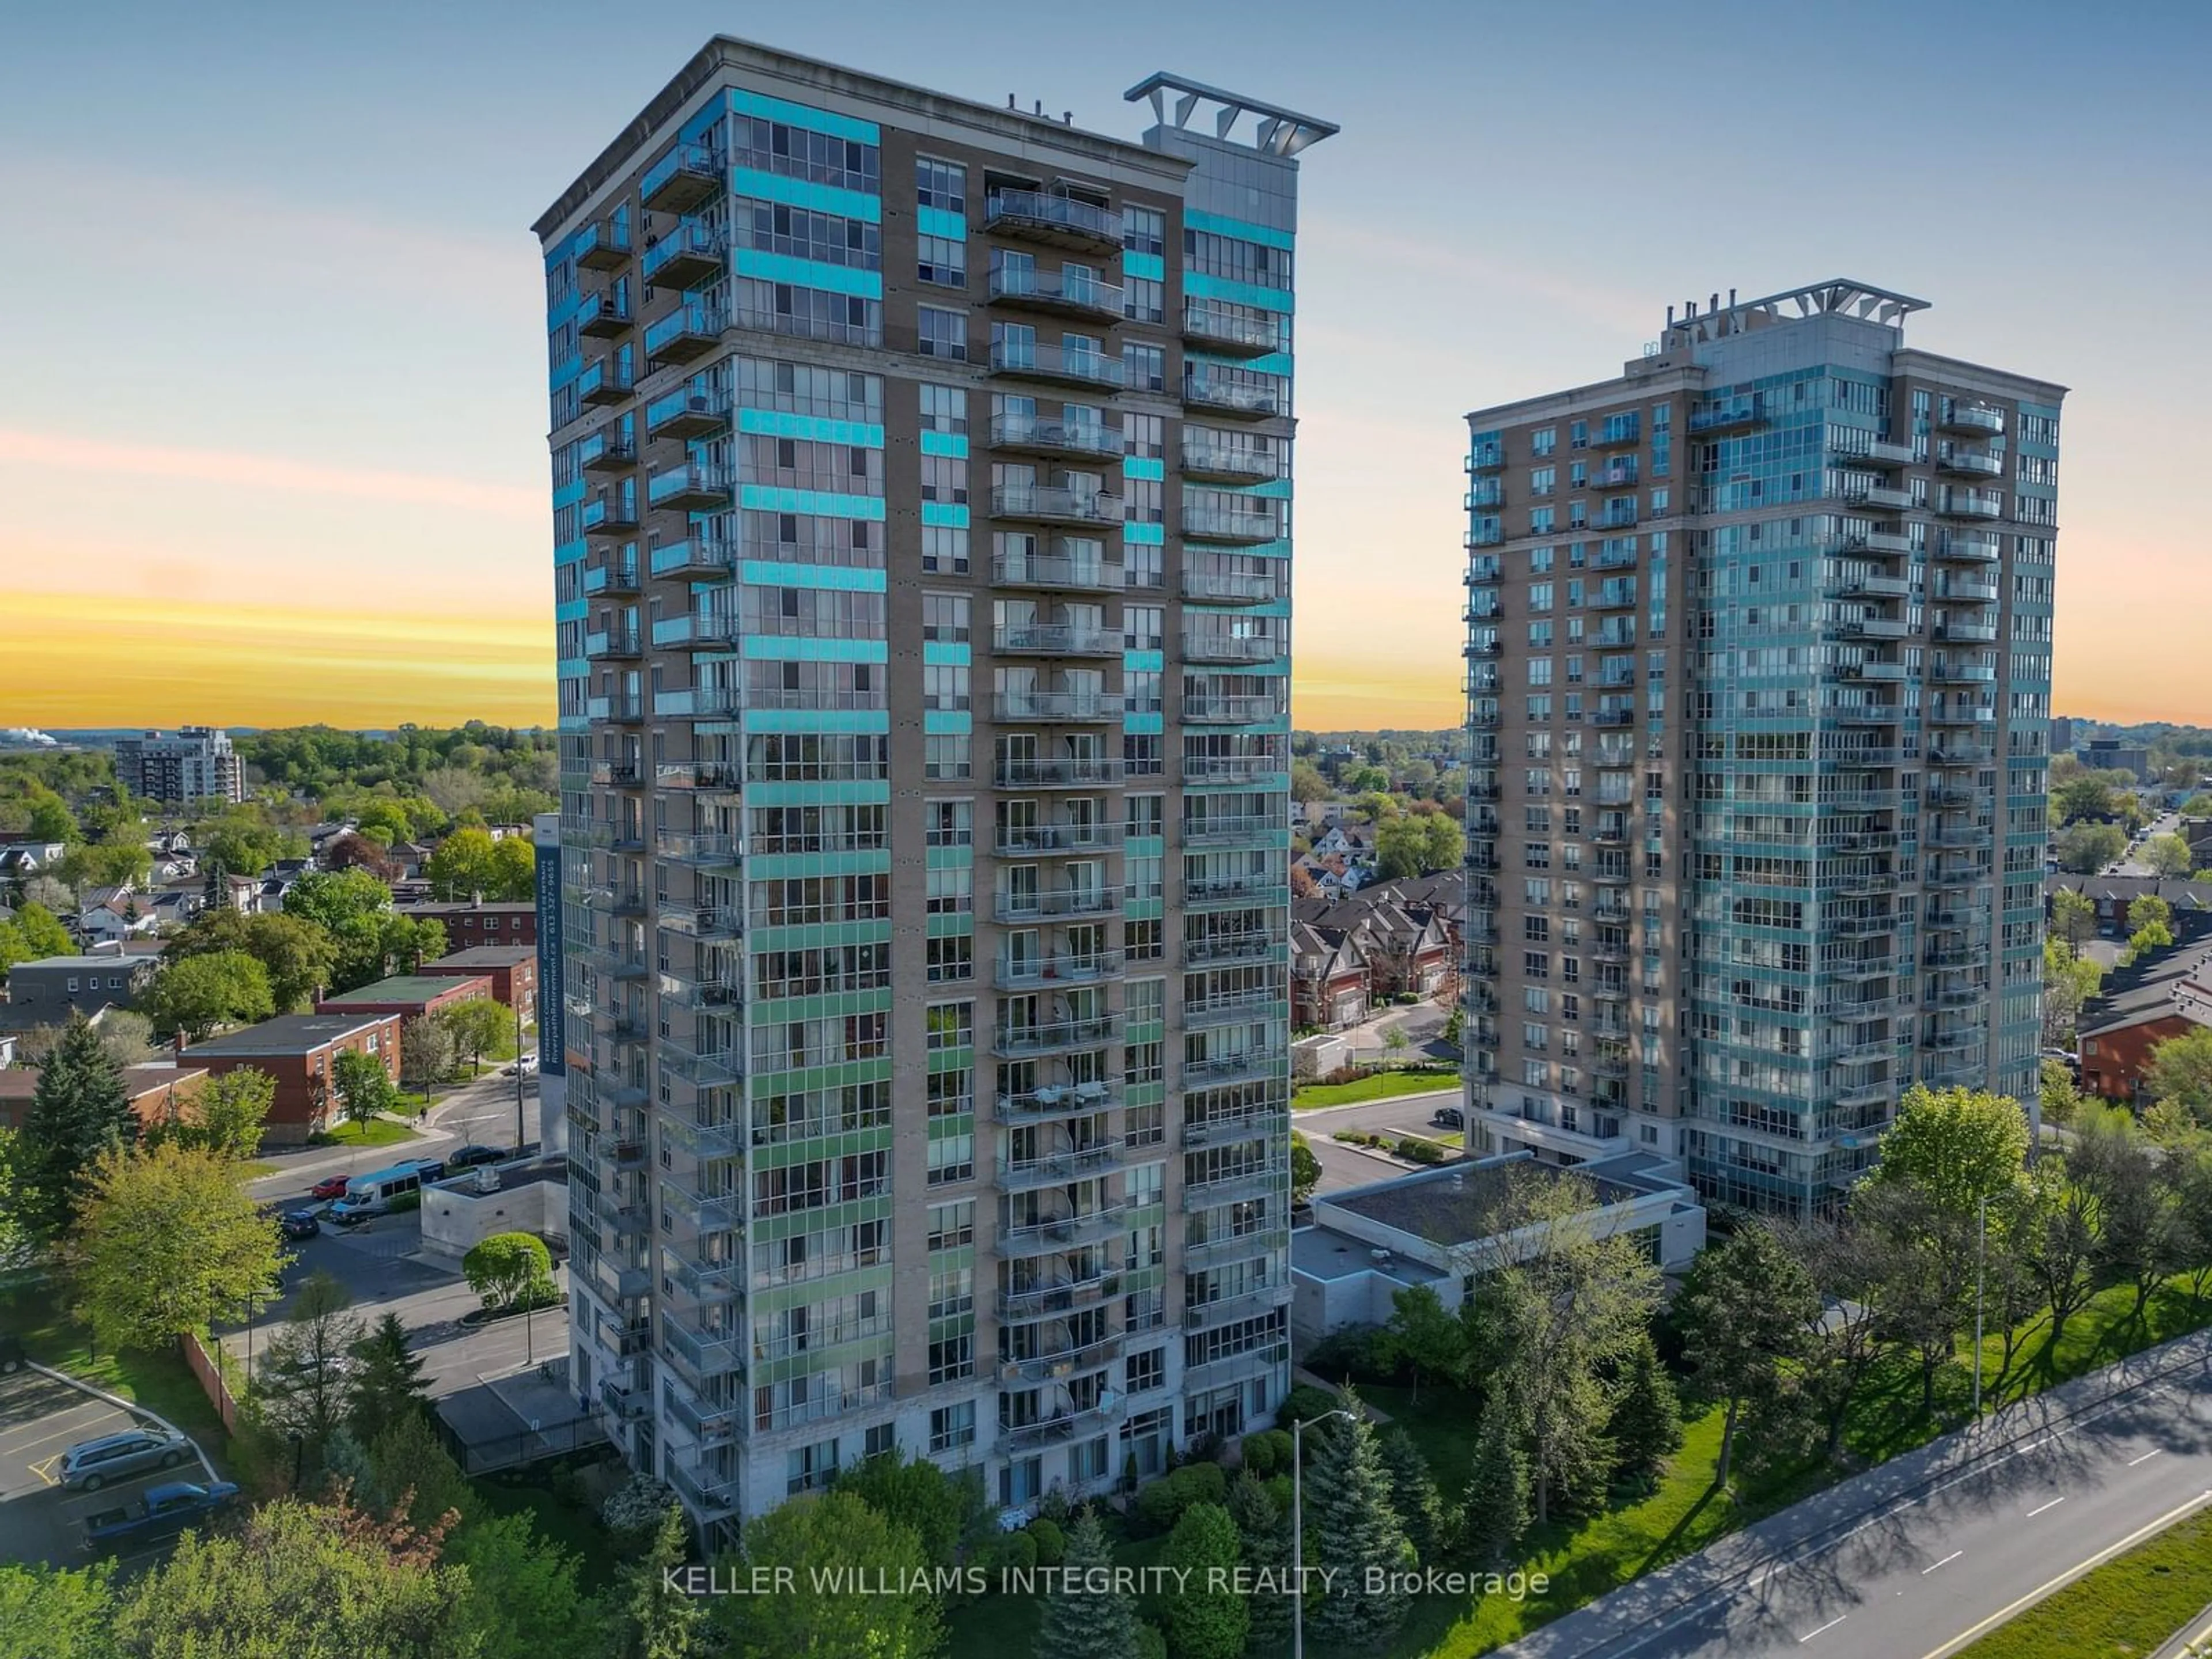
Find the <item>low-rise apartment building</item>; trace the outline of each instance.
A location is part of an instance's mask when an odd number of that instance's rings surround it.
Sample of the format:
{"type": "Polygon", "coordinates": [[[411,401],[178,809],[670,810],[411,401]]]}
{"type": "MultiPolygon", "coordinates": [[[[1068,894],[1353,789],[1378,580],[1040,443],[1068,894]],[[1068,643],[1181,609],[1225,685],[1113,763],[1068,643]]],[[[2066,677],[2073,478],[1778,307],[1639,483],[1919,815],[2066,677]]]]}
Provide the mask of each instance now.
{"type": "Polygon", "coordinates": [[[62,956],[14,964],[7,972],[8,1000],[14,1006],[51,1011],[46,1023],[64,1024],[73,1012],[91,1015],[109,1006],[133,1008],[159,964],[156,959],[110,954],[62,956]]]}
{"type": "Polygon", "coordinates": [[[264,1071],[276,1079],[276,1095],[267,1122],[265,1146],[297,1146],[326,1124],[336,1103],[333,1068],[337,1055],[348,1052],[369,1053],[381,1060],[396,1082],[399,1069],[401,1017],[392,1013],[317,1013],[283,1016],[179,1049],[179,1062],[218,1075],[248,1067],[264,1071]]]}

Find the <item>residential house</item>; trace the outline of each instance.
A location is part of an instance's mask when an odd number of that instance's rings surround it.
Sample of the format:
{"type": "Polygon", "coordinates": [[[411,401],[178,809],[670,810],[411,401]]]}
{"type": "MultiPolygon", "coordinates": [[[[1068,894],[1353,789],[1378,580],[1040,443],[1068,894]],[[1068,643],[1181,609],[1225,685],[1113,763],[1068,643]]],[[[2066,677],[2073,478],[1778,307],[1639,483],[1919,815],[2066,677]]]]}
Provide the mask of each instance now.
{"type": "Polygon", "coordinates": [[[142,907],[135,897],[127,897],[107,903],[89,905],[71,919],[70,930],[81,944],[88,947],[150,934],[159,923],[154,913],[142,907]]]}
{"type": "Polygon", "coordinates": [[[41,841],[27,837],[19,839],[0,836],[0,880],[18,881],[45,871],[64,857],[67,851],[66,843],[41,841]]]}
{"type": "Polygon", "coordinates": [[[2131,1106],[2147,1103],[2147,1079],[2152,1051],[2161,1042],[2212,1023],[2212,949],[2179,948],[2158,953],[2139,967],[2116,969],[2103,994],[2088,1004],[2075,1020],[2082,1092],[2131,1106]]]}
{"type": "Polygon", "coordinates": [[[110,1006],[133,1008],[158,967],[155,961],[114,955],[76,955],[16,963],[7,971],[9,1004],[17,1007],[42,1010],[45,1023],[60,1024],[74,1012],[91,1015],[110,1006]]]}
{"type": "Polygon", "coordinates": [[[1370,1010],[1370,968],[1352,929],[1319,929],[1307,923],[1293,921],[1291,931],[1292,1025],[1302,1030],[1337,1030],[1364,1022],[1370,1010]]]}
{"type": "Polygon", "coordinates": [[[1456,993],[1467,910],[1464,872],[1450,871],[1427,877],[1401,878],[1350,892],[1328,892],[1292,902],[1293,1017],[1296,1024],[1327,1030],[1358,1023],[1376,1006],[1401,996],[1437,997],[1456,993]],[[1358,999],[1350,994],[1354,963],[1363,981],[1358,999]]]}
{"type": "Polygon", "coordinates": [[[276,1094],[267,1124],[265,1144],[274,1146],[302,1145],[309,1134],[325,1127],[337,1104],[332,1067],[338,1054],[350,1052],[372,1054],[380,1060],[396,1082],[399,1071],[401,1017],[392,1013],[289,1014],[179,1049],[179,1064],[201,1067],[215,1076],[248,1067],[266,1072],[276,1080],[276,1094]]]}
{"type": "Polygon", "coordinates": [[[2164,899],[2173,915],[2172,930],[2178,943],[2187,945],[2212,934],[2212,883],[2140,876],[2080,875],[2069,873],[2045,876],[2044,897],[2046,918],[2050,915],[2052,899],[2061,889],[2083,893],[2094,902],[2100,934],[2123,939],[2130,934],[2127,912],[2136,899],[2148,895],[2164,899]]]}

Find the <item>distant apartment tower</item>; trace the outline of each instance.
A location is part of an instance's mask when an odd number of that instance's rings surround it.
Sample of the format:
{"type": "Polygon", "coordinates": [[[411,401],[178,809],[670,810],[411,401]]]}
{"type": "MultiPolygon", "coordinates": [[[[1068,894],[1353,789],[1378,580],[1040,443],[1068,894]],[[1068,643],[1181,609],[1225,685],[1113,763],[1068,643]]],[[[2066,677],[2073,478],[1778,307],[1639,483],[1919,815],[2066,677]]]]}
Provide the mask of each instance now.
{"type": "Polygon", "coordinates": [[[1615,379],[1470,415],[1468,611],[1470,1113],[1484,1146],[1573,1163],[1641,1146],[1678,1158],[1708,1199],[1759,1210],[1816,1211],[1863,1171],[1909,1083],[1965,1084],[2035,1099],[2060,386],[1905,348],[1901,327],[1922,301],[1840,280],[1751,301],[1670,309],[1662,339],[1615,379]]]}
{"type": "Polygon", "coordinates": [[[218,728],[186,726],[172,735],[154,732],[118,740],[115,751],[118,780],[131,793],[164,804],[182,804],[215,798],[234,802],[243,798],[242,768],[227,732],[218,728]]]}
{"type": "Polygon", "coordinates": [[[561,738],[574,1376],[634,1462],[669,1479],[702,1526],[727,1528],[885,1447],[981,1468],[996,1502],[1102,1490],[1198,1437],[1264,1425],[1288,1387],[1287,700],[1295,155],[1333,126],[1167,75],[1134,88],[1156,118],[1140,144],[1093,134],[1056,114],[976,104],[724,38],[711,41],[538,221],[548,277],[561,738]]]}

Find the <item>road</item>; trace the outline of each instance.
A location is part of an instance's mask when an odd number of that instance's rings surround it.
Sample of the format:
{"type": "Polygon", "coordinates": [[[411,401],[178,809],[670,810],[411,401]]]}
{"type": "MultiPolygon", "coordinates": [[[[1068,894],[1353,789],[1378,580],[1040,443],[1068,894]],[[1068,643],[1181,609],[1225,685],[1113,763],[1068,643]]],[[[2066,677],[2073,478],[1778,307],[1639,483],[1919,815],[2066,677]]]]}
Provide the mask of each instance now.
{"type": "MultiPolygon", "coordinates": [[[[515,1079],[494,1073],[457,1089],[433,1106],[416,1139],[377,1147],[313,1148],[264,1155],[262,1160],[276,1168],[249,1183],[249,1192],[259,1202],[306,1200],[307,1191],[317,1181],[335,1174],[354,1175],[378,1169],[403,1158],[433,1156],[470,1140],[506,1148],[516,1145],[515,1079]]],[[[523,1120],[526,1139],[534,1138],[537,1126],[538,1082],[535,1076],[526,1079],[523,1120]]]]}
{"type": "MultiPolygon", "coordinates": [[[[2146,866],[2133,858],[2125,858],[2106,869],[2106,875],[2150,877],[2154,872],[2146,866]]],[[[2179,827],[2179,812],[2169,812],[2160,815],[2144,831],[2144,842],[2151,836],[2176,832],[2179,827]]]]}
{"type": "MultiPolygon", "coordinates": [[[[1831,1659],[1947,1659],[1984,1633],[2106,1559],[2212,1501],[2212,1340],[2198,1336],[2170,1346],[2166,1373],[2100,1401],[2094,1378],[2009,1410],[1971,1437],[1960,1435],[1869,1474],[1553,1624],[1503,1650],[1516,1659],[1743,1659],[1788,1655],[1831,1659]]],[[[2147,1355],[2115,1375],[2142,1378],[2155,1362],[2147,1355]]]]}
{"type": "Polygon", "coordinates": [[[1304,1133],[1323,1169],[1319,1190],[1334,1191],[1380,1181],[1413,1168],[1358,1148],[1337,1145],[1323,1138],[1352,1130],[1372,1133],[1432,1134],[1438,1132],[1430,1120],[1438,1107],[1462,1105],[1462,1091],[1455,1086],[1438,1090],[1334,1107],[1299,1111],[1294,1115],[1293,1127],[1304,1133]]]}

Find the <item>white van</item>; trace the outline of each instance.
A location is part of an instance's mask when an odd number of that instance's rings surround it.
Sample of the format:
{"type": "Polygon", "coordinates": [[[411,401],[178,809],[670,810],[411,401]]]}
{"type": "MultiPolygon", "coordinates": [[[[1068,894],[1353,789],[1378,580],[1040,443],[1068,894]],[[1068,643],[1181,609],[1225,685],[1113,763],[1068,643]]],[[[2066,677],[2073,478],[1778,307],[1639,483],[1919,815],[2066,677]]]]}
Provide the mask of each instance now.
{"type": "Polygon", "coordinates": [[[437,1160],[409,1160],[386,1169],[354,1177],[349,1180],[344,1195],[333,1203],[330,1213],[331,1219],[343,1224],[390,1212],[394,1200],[419,1191],[424,1182],[438,1178],[443,1172],[443,1165],[437,1160]]]}

